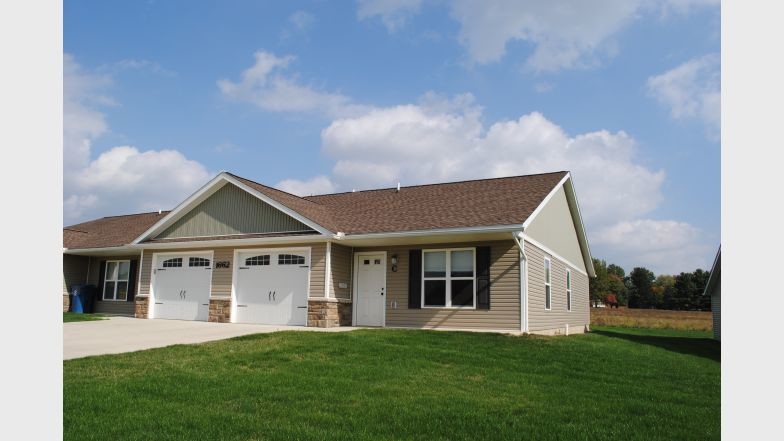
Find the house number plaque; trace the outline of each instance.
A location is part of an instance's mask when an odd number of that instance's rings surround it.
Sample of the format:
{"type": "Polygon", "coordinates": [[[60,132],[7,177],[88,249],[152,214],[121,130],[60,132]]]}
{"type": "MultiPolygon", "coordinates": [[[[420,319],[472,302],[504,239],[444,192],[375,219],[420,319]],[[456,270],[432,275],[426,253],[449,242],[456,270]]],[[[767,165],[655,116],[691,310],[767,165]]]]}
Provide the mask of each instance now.
{"type": "Polygon", "coordinates": [[[219,261],[215,263],[215,268],[229,268],[230,266],[230,262],[228,261],[219,261]]]}

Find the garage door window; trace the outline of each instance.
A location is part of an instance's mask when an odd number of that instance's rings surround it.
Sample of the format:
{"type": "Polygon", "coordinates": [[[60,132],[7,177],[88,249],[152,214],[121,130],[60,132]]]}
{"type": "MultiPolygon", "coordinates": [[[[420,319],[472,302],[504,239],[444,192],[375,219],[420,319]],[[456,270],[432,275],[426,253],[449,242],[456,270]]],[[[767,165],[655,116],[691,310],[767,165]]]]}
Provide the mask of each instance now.
{"type": "Polygon", "coordinates": [[[205,258],[197,257],[189,257],[189,267],[209,267],[210,264],[210,260],[205,258]]]}
{"type": "Polygon", "coordinates": [[[270,255],[259,255],[251,257],[245,259],[245,266],[265,266],[270,264],[270,255]]]}
{"type": "Polygon", "coordinates": [[[106,266],[106,271],[104,280],[103,295],[103,300],[118,300],[123,301],[127,300],[130,271],[130,260],[124,260],[122,261],[107,261],[106,266]]]}
{"type": "Polygon", "coordinates": [[[182,267],[182,258],[174,258],[163,261],[162,267],[165,268],[182,267]]]}
{"type": "Polygon", "coordinates": [[[278,265],[305,265],[305,257],[300,255],[288,254],[279,254],[278,257],[278,265]]]}

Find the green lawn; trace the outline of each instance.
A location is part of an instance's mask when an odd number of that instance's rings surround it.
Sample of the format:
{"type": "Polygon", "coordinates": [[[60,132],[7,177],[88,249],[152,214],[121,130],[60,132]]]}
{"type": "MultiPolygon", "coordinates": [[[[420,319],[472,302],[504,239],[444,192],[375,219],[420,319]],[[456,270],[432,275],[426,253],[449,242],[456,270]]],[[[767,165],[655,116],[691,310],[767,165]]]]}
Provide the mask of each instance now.
{"type": "Polygon", "coordinates": [[[100,320],[104,320],[105,318],[99,315],[93,314],[88,314],[68,312],[63,312],[63,323],[73,322],[92,321],[100,320]]]}
{"type": "Polygon", "coordinates": [[[184,345],[125,354],[64,361],[64,439],[231,439],[242,440],[279,439],[546,439],[703,440],[720,438],[720,348],[706,333],[614,328],[600,328],[587,335],[564,337],[516,337],[491,334],[402,330],[362,330],[345,333],[288,332],[256,335],[197,345],[184,345]]]}

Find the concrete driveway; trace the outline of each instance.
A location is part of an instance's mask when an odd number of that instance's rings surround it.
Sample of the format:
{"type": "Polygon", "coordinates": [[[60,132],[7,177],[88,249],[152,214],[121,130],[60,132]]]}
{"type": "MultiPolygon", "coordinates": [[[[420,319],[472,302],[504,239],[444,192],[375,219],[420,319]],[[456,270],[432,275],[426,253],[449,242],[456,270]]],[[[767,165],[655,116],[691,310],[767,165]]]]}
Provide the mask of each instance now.
{"type": "Polygon", "coordinates": [[[311,328],[295,326],[283,326],[218,323],[154,319],[138,319],[127,317],[111,317],[106,320],[68,323],[63,323],[63,360],[97,355],[123,353],[178,344],[186,344],[199,343],[258,333],[267,333],[286,330],[332,332],[340,332],[355,329],[350,327],[322,328],[311,328]]]}

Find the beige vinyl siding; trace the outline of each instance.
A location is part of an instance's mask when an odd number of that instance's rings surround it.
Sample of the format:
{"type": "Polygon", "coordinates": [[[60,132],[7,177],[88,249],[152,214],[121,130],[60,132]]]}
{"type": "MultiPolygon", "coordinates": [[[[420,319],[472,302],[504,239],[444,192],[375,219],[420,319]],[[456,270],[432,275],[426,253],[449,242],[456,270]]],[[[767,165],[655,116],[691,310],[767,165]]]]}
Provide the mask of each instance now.
{"type": "Polygon", "coordinates": [[[574,223],[563,186],[561,186],[539,213],[532,223],[525,230],[526,235],[560,255],[575,267],[586,273],[586,270],[574,223]]]}
{"type": "Polygon", "coordinates": [[[226,184],[171,225],[156,238],[171,238],[217,236],[239,234],[284,232],[313,231],[309,227],[232,184],[226,184]]]}
{"type": "MultiPolygon", "coordinates": [[[[114,301],[100,300],[95,302],[95,312],[104,314],[134,316],[134,301],[114,301]]],[[[102,261],[115,260],[140,260],[140,255],[135,255],[118,256],[104,257],[89,257],[90,266],[89,271],[88,283],[98,286],[98,294],[102,300],[103,293],[103,287],[98,285],[100,274],[100,265],[102,261]]],[[[129,280],[129,284],[137,284],[138,277],[134,280],[129,280]]],[[[137,286],[136,296],[139,294],[139,287],[137,286]]]]}
{"type": "Polygon", "coordinates": [[[352,248],[345,246],[334,244],[331,244],[331,270],[330,297],[347,299],[351,299],[351,289],[353,257],[352,248]],[[340,283],[345,283],[346,288],[340,288],[340,283]]]}
{"type": "MultiPolygon", "coordinates": [[[[223,247],[215,248],[183,249],[166,249],[165,253],[181,253],[213,251],[213,264],[211,288],[211,297],[224,298],[231,296],[232,275],[235,263],[233,259],[235,250],[267,248],[311,248],[310,287],[309,297],[324,297],[325,259],[326,243],[314,243],[312,244],[294,244],[266,246],[223,247]],[[229,268],[214,268],[215,262],[224,261],[229,262],[229,268]]],[[[150,291],[152,262],[152,258],[154,251],[145,249],[141,267],[141,278],[139,290],[137,295],[149,295],[150,291]]]]}
{"type": "Polygon", "coordinates": [[[589,325],[590,319],[588,284],[588,276],[555,257],[546,253],[536,246],[526,241],[524,245],[528,262],[528,294],[529,332],[546,331],[562,331],[566,325],[577,328],[589,325]],[[551,261],[551,310],[545,310],[545,286],[544,257],[549,257],[551,261]],[[571,311],[567,311],[566,276],[567,267],[571,268],[572,298],[571,311]]]}
{"type": "Polygon", "coordinates": [[[721,291],[720,293],[721,286],[720,279],[715,285],[713,292],[711,294],[711,306],[713,326],[713,333],[714,339],[721,341],[721,291]]]}
{"type": "Polygon", "coordinates": [[[85,284],[87,281],[88,261],[88,257],[64,254],[63,257],[63,295],[69,295],[71,286],[78,284],[85,284]]]}
{"type": "Polygon", "coordinates": [[[368,251],[387,251],[387,302],[385,323],[387,327],[430,327],[464,329],[478,329],[520,331],[520,298],[519,253],[513,241],[508,241],[480,242],[449,244],[363,248],[355,248],[353,252],[368,251]],[[435,249],[473,247],[477,246],[491,246],[491,304],[489,310],[461,309],[408,309],[408,265],[410,249],[435,249]],[[390,260],[392,255],[398,255],[398,272],[392,272],[390,260]]]}

